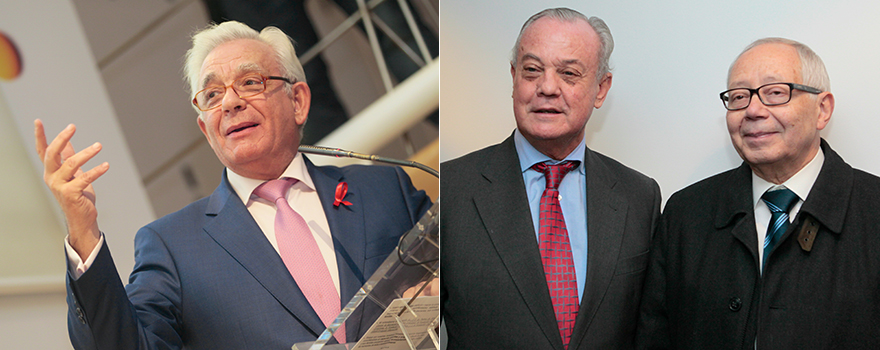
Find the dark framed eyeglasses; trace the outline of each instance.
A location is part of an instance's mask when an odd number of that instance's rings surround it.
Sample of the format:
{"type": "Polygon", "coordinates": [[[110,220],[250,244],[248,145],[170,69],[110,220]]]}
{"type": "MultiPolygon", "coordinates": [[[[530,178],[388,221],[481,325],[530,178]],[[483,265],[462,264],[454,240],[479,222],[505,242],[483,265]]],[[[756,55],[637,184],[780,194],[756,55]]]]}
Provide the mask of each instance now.
{"type": "Polygon", "coordinates": [[[195,94],[192,102],[200,111],[208,111],[217,108],[221,105],[223,99],[228,88],[232,88],[235,93],[242,99],[260,94],[266,90],[266,84],[268,80],[280,80],[293,85],[297,80],[292,81],[287,78],[278,76],[265,76],[258,74],[249,74],[236,79],[231,85],[215,85],[209,86],[195,94]]]}
{"type": "Polygon", "coordinates": [[[730,111],[734,111],[747,108],[750,104],[753,95],[757,94],[761,102],[767,106],[774,106],[786,104],[791,100],[792,94],[792,90],[798,90],[814,94],[818,94],[824,92],[819,89],[804,85],[793,83],[769,83],[761,86],[755,89],[745,88],[738,88],[730,89],[720,93],[720,97],[726,109],[730,111]]]}

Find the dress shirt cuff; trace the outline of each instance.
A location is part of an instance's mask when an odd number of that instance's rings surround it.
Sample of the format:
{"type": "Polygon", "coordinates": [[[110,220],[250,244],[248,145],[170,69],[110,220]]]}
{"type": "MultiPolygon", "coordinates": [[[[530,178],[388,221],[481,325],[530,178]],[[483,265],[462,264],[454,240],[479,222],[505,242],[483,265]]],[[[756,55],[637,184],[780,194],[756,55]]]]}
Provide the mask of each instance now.
{"type": "Polygon", "coordinates": [[[74,280],[79,279],[88,269],[94,261],[104,242],[104,237],[102,233],[97,244],[84,262],[72,247],[69,242],[69,235],[65,237],[64,241],[68,263],[68,271],[74,280]]]}

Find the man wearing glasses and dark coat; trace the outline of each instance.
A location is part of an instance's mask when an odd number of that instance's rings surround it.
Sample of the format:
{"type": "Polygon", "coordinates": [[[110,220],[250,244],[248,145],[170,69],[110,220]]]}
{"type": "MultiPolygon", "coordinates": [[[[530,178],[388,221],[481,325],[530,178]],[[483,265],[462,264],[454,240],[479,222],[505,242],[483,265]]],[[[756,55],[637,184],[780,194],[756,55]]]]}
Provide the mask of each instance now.
{"type": "Polygon", "coordinates": [[[729,69],[728,90],[721,93],[730,138],[743,161],[742,166],[705,179],[674,194],[668,201],[656,233],[643,296],[637,341],[640,349],[875,349],[880,343],[880,238],[880,178],[849,166],[820,135],[832,116],[835,101],[823,62],[810,48],[798,42],[779,38],[765,38],[752,43],[738,57],[729,69]]]}

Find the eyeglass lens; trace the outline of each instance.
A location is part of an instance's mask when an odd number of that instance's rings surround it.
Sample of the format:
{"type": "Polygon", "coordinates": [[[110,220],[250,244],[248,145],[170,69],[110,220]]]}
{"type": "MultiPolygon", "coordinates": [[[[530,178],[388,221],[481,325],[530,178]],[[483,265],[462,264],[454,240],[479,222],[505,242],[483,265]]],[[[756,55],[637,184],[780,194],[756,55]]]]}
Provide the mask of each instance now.
{"type": "MultiPolygon", "coordinates": [[[[791,93],[791,87],[786,84],[769,84],[757,88],[758,96],[762,103],[769,106],[785,104],[790,101],[791,93]]],[[[725,95],[724,101],[727,108],[733,110],[747,108],[751,101],[752,90],[744,88],[729,90],[725,95]]]]}
{"type": "MultiPolygon", "coordinates": [[[[234,81],[231,86],[240,98],[249,97],[260,93],[265,90],[265,79],[260,75],[247,75],[234,81]]],[[[218,107],[221,103],[227,90],[227,86],[216,85],[210,86],[196,94],[196,101],[200,109],[205,110],[209,110],[218,107]]]]}

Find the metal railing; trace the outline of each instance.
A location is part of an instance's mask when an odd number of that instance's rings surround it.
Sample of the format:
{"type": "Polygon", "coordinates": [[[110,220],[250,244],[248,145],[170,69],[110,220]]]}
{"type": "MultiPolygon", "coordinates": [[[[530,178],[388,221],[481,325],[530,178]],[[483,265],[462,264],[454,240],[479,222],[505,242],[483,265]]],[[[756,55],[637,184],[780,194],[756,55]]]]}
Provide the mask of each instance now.
{"type": "MultiPolygon", "coordinates": [[[[312,47],[299,57],[303,65],[327,49],[344,34],[363,20],[365,31],[383,83],[386,93],[333,132],[320,140],[317,144],[350,149],[365,153],[372,153],[407,131],[439,107],[439,59],[432,59],[409,5],[405,0],[357,0],[359,9],[347,18],[312,47]],[[415,63],[422,68],[394,87],[376,34],[376,27],[384,34],[415,63]],[[420,52],[415,52],[372,10],[385,1],[397,1],[420,52]]],[[[164,13],[106,57],[100,60],[99,67],[105,67],[172,16],[196,0],[183,0],[164,13]]],[[[206,141],[199,137],[141,179],[146,187],[199,148],[206,141]]],[[[358,161],[350,159],[320,159],[321,164],[343,165],[358,161]]],[[[409,146],[407,153],[411,156],[415,151],[409,146]]],[[[430,11],[431,15],[437,16],[436,11],[430,11]]]]}

